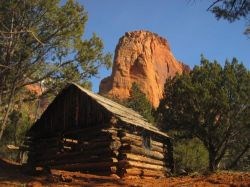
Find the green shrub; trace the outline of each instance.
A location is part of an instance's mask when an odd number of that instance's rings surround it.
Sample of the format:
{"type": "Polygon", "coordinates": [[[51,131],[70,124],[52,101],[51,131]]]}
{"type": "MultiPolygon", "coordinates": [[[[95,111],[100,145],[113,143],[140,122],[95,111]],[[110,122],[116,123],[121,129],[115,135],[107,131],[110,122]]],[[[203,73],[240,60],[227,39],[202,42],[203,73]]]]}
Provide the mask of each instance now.
{"type": "Polygon", "coordinates": [[[178,140],[174,142],[174,158],[175,170],[177,173],[181,171],[183,169],[188,172],[195,172],[193,171],[201,172],[205,170],[207,168],[208,164],[208,153],[204,146],[200,140],[196,138],[191,138],[193,139],[186,139],[178,140]]]}

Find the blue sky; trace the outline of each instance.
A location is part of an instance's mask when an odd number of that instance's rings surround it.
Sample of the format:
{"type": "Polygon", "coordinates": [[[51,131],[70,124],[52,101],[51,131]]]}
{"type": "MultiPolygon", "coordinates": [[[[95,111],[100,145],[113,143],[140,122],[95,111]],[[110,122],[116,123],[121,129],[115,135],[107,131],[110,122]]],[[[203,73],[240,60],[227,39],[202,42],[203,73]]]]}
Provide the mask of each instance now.
{"type": "MultiPolygon", "coordinates": [[[[200,63],[200,55],[203,54],[207,58],[211,60],[217,59],[222,65],[226,59],[231,60],[234,56],[241,62],[250,70],[250,39],[243,34],[245,26],[244,19],[233,23],[229,23],[223,20],[217,21],[211,12],[206,11],[212,1],[202,0],[123,0],[79,0],[80,3],[84,5],[85,9],[88,13],[89,18],[86,25],[84,38],[89,38],[94,31],[98,36],[102,38],[104,43],[106,52],[110,52],[114,54],[115,47],[120,37],[127,31],[142,30],[148,30],[154,32],[167,39],[174,55],[177,59],[192,67],[200,63]]],[[[101,69],[99,76],[92,79],[93,87],[93,91],[98,92],[100,80],[110,74],[112,70],[106,71],[105,69],[101,69]]]]}

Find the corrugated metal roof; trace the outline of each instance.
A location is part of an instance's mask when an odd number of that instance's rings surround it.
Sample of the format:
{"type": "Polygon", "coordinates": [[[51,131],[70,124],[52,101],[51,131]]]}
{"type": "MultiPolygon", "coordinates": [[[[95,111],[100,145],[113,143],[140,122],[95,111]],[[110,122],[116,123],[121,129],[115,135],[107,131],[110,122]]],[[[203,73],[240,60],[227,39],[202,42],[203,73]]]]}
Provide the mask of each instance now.
{"type": "Polygon", "coordinates": [[[161,132],[158,128],[149,123],[139,114],[135,111],[122,105],[115,102],[111,100],[100,95],[94,93],[88,90],[83,88],[77,84],[73,83],[71,84],[75,86],[78,88],[97,102],[109,111],[119,119],[127,123],[132,125],[141,127],[148,130],[166,137],[170,137],[165,133],[161,132]]]}

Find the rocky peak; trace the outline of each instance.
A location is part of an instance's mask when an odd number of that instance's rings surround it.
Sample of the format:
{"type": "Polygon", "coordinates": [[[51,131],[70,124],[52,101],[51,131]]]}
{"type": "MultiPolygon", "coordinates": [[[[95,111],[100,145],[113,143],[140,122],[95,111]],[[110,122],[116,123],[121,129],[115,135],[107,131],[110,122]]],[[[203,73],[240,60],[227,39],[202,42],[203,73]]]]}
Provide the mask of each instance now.
{"type": "Polygon", "coordinates": [[[171,51],[168,43],[166,39],[159,36],[155,33],[139,30],[141,31],[126,32],[125,35],[120,38],[118,43],[116,47],[114,60],[112,72],[111,76],[105,78],[101,81],[99,90],[100,94],[104,94],[113,97],[121,99],[127,99],[130,95],[130,90],[133,83],[138,84],[147,96],[149,100],[155,108],[159,106],[159,100],[162,98],[164,85],[166,79],[173,76],[177,73],[183,73],[183,71],[188,71],[189,69],[186,65],[176,60],[171,51]]]}

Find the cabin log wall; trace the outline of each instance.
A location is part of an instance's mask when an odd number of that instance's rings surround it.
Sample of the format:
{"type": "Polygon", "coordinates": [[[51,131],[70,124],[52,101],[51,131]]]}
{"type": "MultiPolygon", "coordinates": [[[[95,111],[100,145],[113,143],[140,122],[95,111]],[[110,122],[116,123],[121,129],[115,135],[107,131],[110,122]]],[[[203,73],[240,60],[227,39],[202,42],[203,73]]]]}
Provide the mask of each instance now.
{"type": "Polygon", "coordinates": [[[136,134],[138,131],[132,132],[119,128],[115,128],[111,125],[103,125],[104,128],[98,126],[77,130],[71,130],[64,134],[61,134],[56,137],[46,138],[41,138],[33,139],[31,146],[32,147],[30,154],[34,165],[44,167],[74,171],[80,171],[94,173],[100,173],[106,175],[113,174],[117,174],[121,177],[129,177],[133,176],[142,177],[165,177],[169,171],[169,167],[166,163],[167,155],[167,144],[165,145],[158,140],[151,138],[151,148],[148,149],[143,146],[143,139],[141,134],[136,134]]]}
{"type": "Polygon", "coordinates": [[[154,135],[150,136],[151,138],[151,144],[150,148],[145,148],[143,144],[143,139],[142,134],[138,131],[131,131],[120,128],[118,131],[118,135],[120,139],[121,143],[121,148],[120,146],[119,154],[118,170],[117,172],[119,176],[124,177],[139,176],[143,178],[150,177],[163,177],[168,174],[169,170],[166,166],[165,160],[166,160],[167,151],[166,147],[168,147],[159,141],[161,140],[153,139],[154,135]]]}
{"type": "Polygon", "coordinates": [[[73,171],[79,171],[95,173],[100,172],[103,174],[111,174],[117,172],[117,167],[119,151],[121,144],[120,140],[117,136],[117,131],[111,128],[107,128],[105,129],[99,128],[99,131],[96,127],[86,129],[87,132],[91,132],[90,134],[76,131],[72,131],[67,133],[66,135],[62,135],[55,138],[41,138],[33,139],[30,151],[31,158],[34,159],[29,161],[35,166],[48,167],[52,169],[61,169],[73,171]]]}
{"type": "Polygon", "coordinates": [[[150,128],[145,129],[141,126],[136,126],[136,121],[131,124],[123,121],[108,111],[100,104],[95,100],[74,87],[71,87],[65,91],[61,92],[43,114],[33,127],[26,139],[24,145],[29,147],[29,155],[28,164],[33,167],[39,166],[49,168],[105,174],[109,175],[115,173],[122,177],[140,176],[145,178],[150,177],[165,177],[171,168],[172,156],[172,148],[171,143],[168,137],[150,131],[150,128]],[[144,142],[143,133],[150,135],[150,148],[146,148],[144,142]]]}

